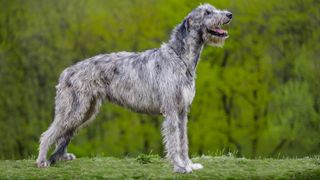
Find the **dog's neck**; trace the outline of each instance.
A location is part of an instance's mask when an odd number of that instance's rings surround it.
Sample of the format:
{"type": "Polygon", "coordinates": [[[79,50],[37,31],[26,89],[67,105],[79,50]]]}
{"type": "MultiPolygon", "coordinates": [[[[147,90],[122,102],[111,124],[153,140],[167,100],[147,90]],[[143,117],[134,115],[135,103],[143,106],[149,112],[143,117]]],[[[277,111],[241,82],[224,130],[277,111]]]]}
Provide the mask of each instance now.
{"type": "Polygon", "coordinates": [[[198,63],[204,43],[201,36],[202,36],[200,33],[194,30],[189,30],[189,29],[185,27],[185,20],[184,22],[177,26],[173,31],[170,39],[167,45],[170,47],[185,64],[186,65],[189,72],[193,77],[198,63]]]}

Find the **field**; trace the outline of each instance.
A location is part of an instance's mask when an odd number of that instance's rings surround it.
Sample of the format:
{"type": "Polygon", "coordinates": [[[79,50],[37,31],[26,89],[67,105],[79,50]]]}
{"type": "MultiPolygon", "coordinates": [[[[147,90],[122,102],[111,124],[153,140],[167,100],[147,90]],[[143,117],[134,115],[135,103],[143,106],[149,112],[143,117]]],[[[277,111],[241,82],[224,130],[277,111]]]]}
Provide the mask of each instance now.
{"type": "Polygon", "coordinates": [[[136,158],[125,158],[121,159],[112,157],[102,157],[80,158],[70,162],[59,162],[55,165],[49,168],[43,169],[36,169],[35,160],[31,159],[25,160],[8,160],[0,161],[0,179],[89,179],[316,179],[320,178],[320,157],[311,157],[291,159],[287,158],[281,159],[258,159],[252,160],[244,158],[236,158],[232,156],[220,156],[216,157],[208,156],[204,156],[193,158],[193,162],[199,162],[204,165],[204,169],[188,174],[179,174],[173,173],[171,168],[167,161],[155,155],[141,155],[136,158]]]}

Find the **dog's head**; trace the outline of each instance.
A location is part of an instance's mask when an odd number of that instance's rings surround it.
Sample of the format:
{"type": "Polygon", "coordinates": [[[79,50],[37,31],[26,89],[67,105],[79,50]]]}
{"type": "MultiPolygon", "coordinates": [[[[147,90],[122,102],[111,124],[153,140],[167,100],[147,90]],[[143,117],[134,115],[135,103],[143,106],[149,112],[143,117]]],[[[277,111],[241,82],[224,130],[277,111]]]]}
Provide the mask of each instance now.
{"type": "Polygon", "coordinates": [[[229,24],[232,18],[232,14],[228,11],[224,10],[219,10],[209,4],[203,4],[205,5],[201,5],[192,11],[186,18],[184,22],[188,29],[191,30],[196,31],[201,35],[204,42],[212,46],[222,47],[224,44],[225,39],[228,38],[228,33],[227,31],[222,29],[223,24],[224,25],[229,24]]]}

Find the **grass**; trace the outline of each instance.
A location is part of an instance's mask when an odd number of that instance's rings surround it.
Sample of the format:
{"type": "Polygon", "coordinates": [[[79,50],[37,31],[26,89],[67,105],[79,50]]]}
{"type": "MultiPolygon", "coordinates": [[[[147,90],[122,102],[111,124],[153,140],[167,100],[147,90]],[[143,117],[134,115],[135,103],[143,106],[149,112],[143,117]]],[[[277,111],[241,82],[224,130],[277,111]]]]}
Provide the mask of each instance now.
{"type": "Polygon", "coordinates": [[[320,179],[320,157],[305,158],[297,159],[259,159],[253,160],[242,158],[236,158],[232,156],[218,156],[220,157],[205,156],[193,158],[193,162],[198,162],[204,164],[204,169],[196,171],[190,174],[177,174],[172,172],[172,168],[167,161],[155,155],[141,155],[136,158],[127,158],[121,159],[109,157],[80,158],[73,161],[65,162],[59,162],[55,165],[49,168],[42,169],[38,169],[35,164],[35,160],[8,160],[0,161],[0,179],[320,179]]]}

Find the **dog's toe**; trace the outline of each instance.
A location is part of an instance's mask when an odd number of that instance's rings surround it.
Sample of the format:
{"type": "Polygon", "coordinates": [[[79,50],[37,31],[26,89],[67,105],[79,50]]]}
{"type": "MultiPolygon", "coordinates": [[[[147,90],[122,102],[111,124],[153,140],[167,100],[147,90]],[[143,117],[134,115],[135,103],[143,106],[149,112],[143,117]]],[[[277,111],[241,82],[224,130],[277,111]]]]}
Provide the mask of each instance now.
{"type": "Polygon", "coordinates": [[[198,170],[203,168],[203,165],[199,163],[195,163],[191,165],[192,170],[198,170]]]}
{"type": "Polygon", "coordinates": [[[63,155],[61,159],[63,160],[70,161],[76,159],[76,156],[74,154],[70,153],[67,153],[63,155]]]}
{"type": "Polygon", "coordinates": [[[40,168],[45,168],[50,166],[50,163],[48,161],[45,160],[37,162],[37,167],[40,168]]]}

